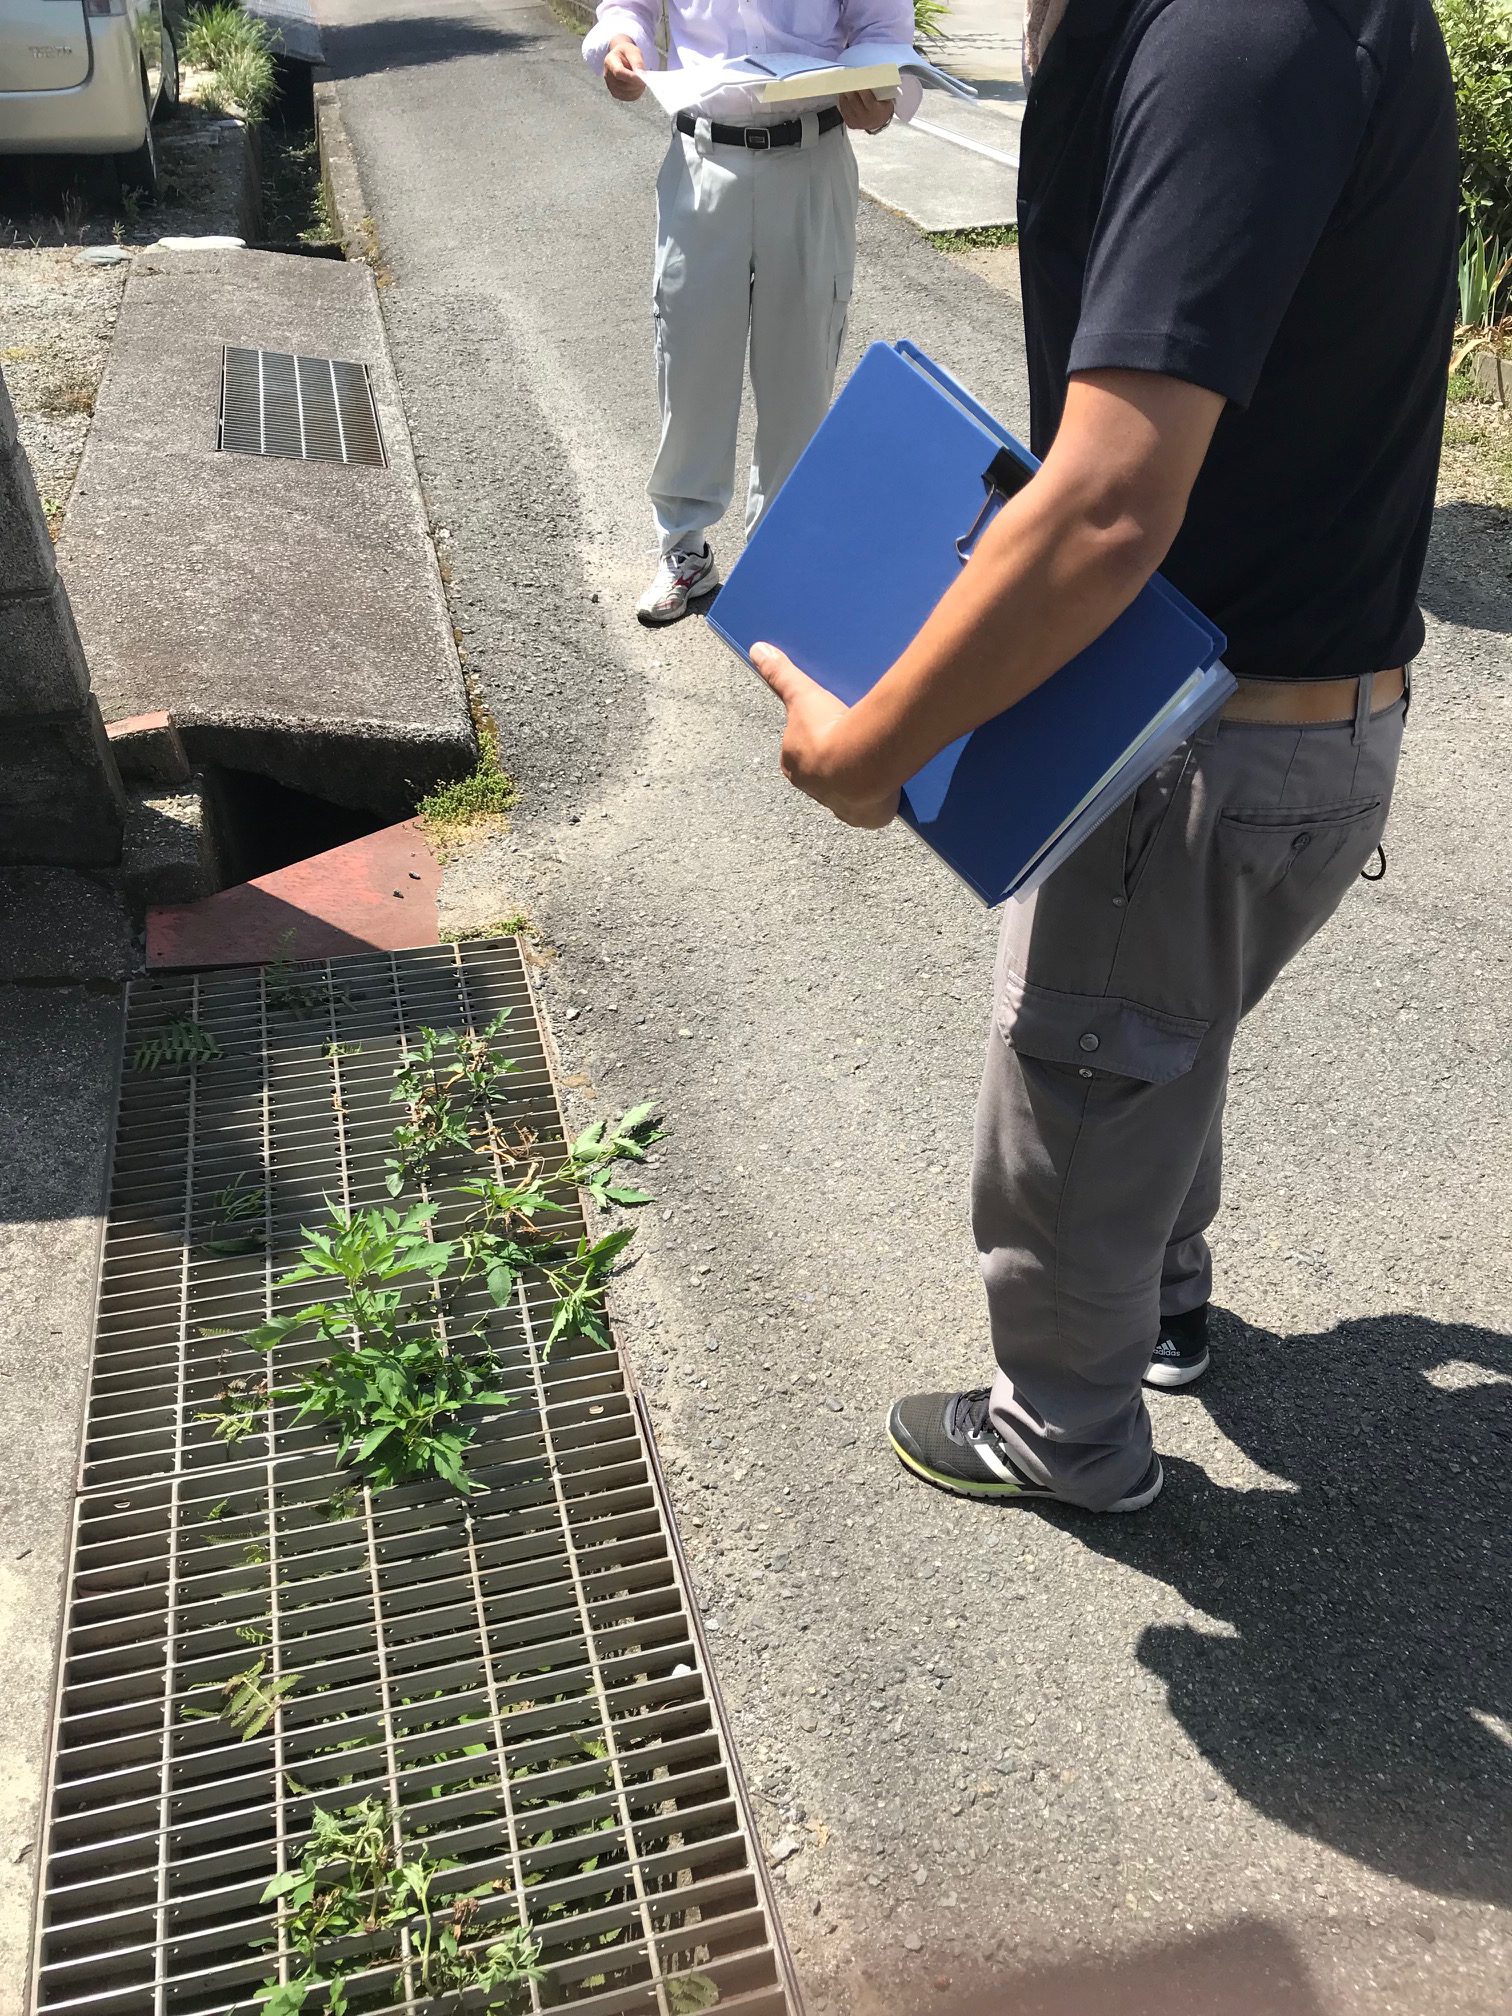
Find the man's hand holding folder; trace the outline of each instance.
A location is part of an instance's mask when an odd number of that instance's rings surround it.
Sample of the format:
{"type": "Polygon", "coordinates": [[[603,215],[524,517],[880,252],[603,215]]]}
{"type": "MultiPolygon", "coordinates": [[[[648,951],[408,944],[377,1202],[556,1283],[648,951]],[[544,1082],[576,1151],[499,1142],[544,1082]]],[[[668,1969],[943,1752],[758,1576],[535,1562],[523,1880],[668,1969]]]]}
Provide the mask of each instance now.
{"type": "Polygon", "coordinates": [[[1130,371],[1100,371],[1072,377],[1061,427],[1041,469],[993,518],[961,572],[910,645],[854,708],[844,705],[770,643],[755,646],[751,661],[788,710],[780,761],[785,777],[847,824],[865,828],[884,827],[896,814],[903,785],[944,748],[1022,699],[1101,635],[1153,577],[1174,541],[1223,407],[1219,395],[1170,377],[1130,371]]]}

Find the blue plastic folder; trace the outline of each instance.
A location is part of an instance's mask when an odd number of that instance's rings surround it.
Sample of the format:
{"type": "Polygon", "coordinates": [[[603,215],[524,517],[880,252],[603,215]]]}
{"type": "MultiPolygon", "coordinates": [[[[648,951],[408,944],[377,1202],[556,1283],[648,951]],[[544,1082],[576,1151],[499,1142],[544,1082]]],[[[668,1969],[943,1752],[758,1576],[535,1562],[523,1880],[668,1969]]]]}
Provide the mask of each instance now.
{"type": "MultiPolygon", "coordinates": [[[[852,704],[870,689],[918,632],[1002,503],[1031,479],[1037,460],[922,352],[907,343],[869,347],[709,610],[712,628],[748,661],[754,643],[772,642],[836,696],[852,704]]],[[[907,784],[900,813],[918,834],[989,906],[1030,891],[1224,702],[1236,683],[1220,661],[1225,637],[1159,576],[1097,641],[1020,702],[940,753],[907,784]]]]}

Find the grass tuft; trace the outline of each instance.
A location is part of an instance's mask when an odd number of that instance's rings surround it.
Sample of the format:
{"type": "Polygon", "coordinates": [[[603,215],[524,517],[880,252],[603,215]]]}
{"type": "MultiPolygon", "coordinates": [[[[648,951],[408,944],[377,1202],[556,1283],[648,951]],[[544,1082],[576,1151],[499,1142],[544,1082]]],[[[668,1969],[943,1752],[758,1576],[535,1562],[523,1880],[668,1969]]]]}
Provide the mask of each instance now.
{"type": "Polygon", "coordinates": [[[1006,249],[1016,247],[1018,242],[1018,230],[1016,225],[987,225],[967,227],[963,229],[925,232],[925,237],[936,249],[947,252],[984,249],[1006,249]]]}
{"type": "Polygon", "coordinates": [[[502,766],[497,728],[486,716],[478,722],[479,757],[475,768],[466,776],[440,786],[421,800],[418,811],[428,836],[444,848],[480,822],[500,818],[512,808],[517,798],[517,787],[502,766]]]}
{"type": "Polygon", "coordinates": [[[441,932],[441,943],[462,943],[520,935],[535,944],[541,943],[541,933],[525,912],[517,912],[496,921],[441,932]]]}
{"type": "Polygon", "coordinates": [[[253,125],[264,119],[275,95],[276,83],[271,39],[265,22],[244,12],[237,0],[214,0],[214,4],[199,7],[191,16],[182,53],[186,64],[210,74],[199,89],[199,102],[210,111],[236,112],[253,125]]]}

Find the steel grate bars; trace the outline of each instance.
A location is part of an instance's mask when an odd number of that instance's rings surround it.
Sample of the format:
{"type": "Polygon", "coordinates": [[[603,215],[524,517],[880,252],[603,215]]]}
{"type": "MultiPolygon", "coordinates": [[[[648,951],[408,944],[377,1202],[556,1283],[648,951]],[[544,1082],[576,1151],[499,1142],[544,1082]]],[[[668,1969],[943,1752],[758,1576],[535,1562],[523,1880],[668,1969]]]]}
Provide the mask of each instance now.
{"type": "Polygon", "coordinates": [[[40,1882],[34,2008],[106,2016],[252,2016],[264,1983],[296,1981],[301,1966],[260,1897],[273,1875],[297,1865],[315,1813],[384,1801],[394,1842],[443,1864],[436,1895],[477,1900],[468,1937],[484,1944],[522,1926],[539,1946],[539,1981],[439,2000],[422,1986],[416,1940],[395,1931],[348,1943],[363,1965],[346,1983],[353,2016],[454,2007],[544,2016],[681,2016],[705,2008],[786,2016],[798,2001],[642,1415],[619,1357],[578,1340],[540,1349],[551,1298],[528,1278],[490,1333],[509,1405],[483,1422],[469,1469],[484,1489],[468,1500],[436,1483],[373,1492],[262,1386],[268,1362],[241,1342],[246,1330],[310,1292],[274,1285],[326,1200],[356,1209],[384,1202],[394,1068],[423,1027],[479,1029],[509,1010],[493,1050],[515,1063],[491,1116],[557,1152],[563,1141],[551,1075],[518,945],[506,941],[141,983],[131,997],[40,1882]],[[274,1705],[263,1728],[242,1738],[220,1713],[228,1677],[252,1671],[274,1705]],[[131,1068],[141,1045],[174,1033],[218,1054],[160,1069],[131,1068]],[[247,1430],[229,1446],[214,1431],[231,1395],[247,1430]]]}
{"type": "Polygon", "coordinates": [[[368,369],[362,363],[227,345],[223,349],[218,444],[222,452],[386,467],[386,459],[368,369]]]}

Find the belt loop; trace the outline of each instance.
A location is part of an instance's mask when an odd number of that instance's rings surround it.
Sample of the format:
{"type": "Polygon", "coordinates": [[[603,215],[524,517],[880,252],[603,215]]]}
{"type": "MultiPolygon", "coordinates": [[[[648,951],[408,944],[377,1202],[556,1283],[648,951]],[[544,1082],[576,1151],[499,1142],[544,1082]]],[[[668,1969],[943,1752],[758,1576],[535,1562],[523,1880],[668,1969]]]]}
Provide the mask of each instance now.
{"type": "Polygon", "coordinates": [[[807,111],[802,114],[800,119],[801,131],[800,148],[807,148],[816,144],[819,137],[819,124],[817,112],[807,111]]]}
{"type": "Polygon", "coordinates": [[[712,121],[708,115],[698,115],[695,119],[695,127],[694,136],[696,144],[704,151],[712,147],[712,121]]]}
{"type": "MultiPolygon", "coordinates": [[[[1219,707],[1198,729],[1190,739],[1195,748],[1210,747],[1216,743],[1223,723],[1224,707],[1219,707]]],[[[1224,665],[1223,670],[1229,669],[1224,665]]]]}
{"type": "Polygon", "coordinates": [[[1352,738],[1357,747],[1365,741],[1369,726],[1375,674],[1367,672],[1358,679],[1357,699],[1352,738]]]}

